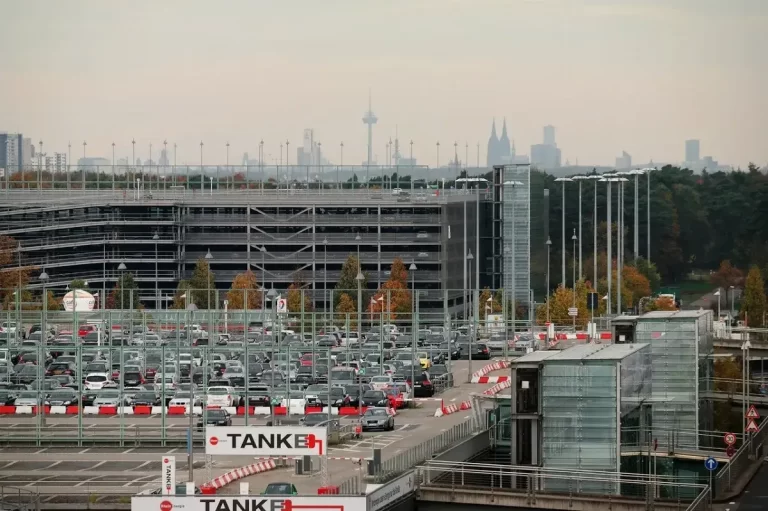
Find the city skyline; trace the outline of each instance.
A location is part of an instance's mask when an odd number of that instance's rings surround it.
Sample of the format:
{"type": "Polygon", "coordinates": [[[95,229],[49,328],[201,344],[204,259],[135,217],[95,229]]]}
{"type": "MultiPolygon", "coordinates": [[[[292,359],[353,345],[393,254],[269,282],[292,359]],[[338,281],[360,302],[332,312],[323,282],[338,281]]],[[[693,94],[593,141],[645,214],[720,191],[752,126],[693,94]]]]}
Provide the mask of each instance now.
{"type": "Polygon", "coordinates": [[[130,140],[136,139],[136,156],[147,160],[149,142],[159,149],[163,140],[178,144],[178,163],[199,164],[199,141],[204,140],[204,162],[224,163],[228,141],[232,154],[256,153],[263,138],[265,161],[279,161],[279,144],[289,140],[294,163],[304,128],[313,128],[328,160],[338,163],[343,140],[345,164],[367,160],[366,128],[361,122],[371,90],[377,119],[373,137],[373,158],[383,162],[388,141],[399,131],[401,153],[408,156],[407,142],[414,141],[413,154],[420,164],[435,166],[437,141],[443,146],[442,165],[453,158],[452,144],[469,145],[469,163],[474,164],[478,142],[483,164],[490,120],[506,118],[509,136],[521,153],[541,141],[542,126],[555,125],[562,161],[611,166],[624,149],[637,161],[684,161],[683,140],[700,139],[703,152],[724,163],[745,168],[750,160],[761,166],[768,162],[768,150],[763,143],[768,102],[760,90],[768,77],[758,53],[768,42],[763,26],[768,18],[768,5],[750,0],[729,3],[680,1],[672,7],[661,1],[630,1],[617,6],[590,0],[575,8],[572,2],[549,0],[534,2],[455,2],[449,10],[436,1],[382,5],[371,10],[344,0],[331,7],[298,1],[296,11],[280,5],[236,2],[225,12],[201,2],[169,3],[157,11],[149,1],[123,6],[82,0],[61,5],[33,1],[10,5],[0,23],[2,47],[19,49],[5,55],[0,107],[1,129],[44,141],[47,153],[64,152],[72,141],[71,162],[82,156],[82,141],[87,140],[87,155],[110,158],[113,141],[118,158],[131,155],[130,140]],[[509,71],[498,65],[507,50],[522,47],[509,71]],[[508,15],[530,28],[505,30],[508,15]],[[364,29],[355,21],[372,17],[381,22],[364,29]],[[194,35],[202,30],[220,35],[200,42],[194,35]],[[394,37],[392,21],[400,22],[404,36],[394,37]],[[280,31],[272,26],[291,21],[290,30],[280,31]],[[709,37],[714,32],[738,34],[727,38],[709,37]],[[514,79],[520,70],[537,79],[514,79]],[[46,32],[33,29],[50,18],[46,32]],[[468,30],[461,38],[454,37],[458,26],[468,30]],[[707,80],[692,79],[706,68],[707,80]],[[246,30],[250,19],[260,30],[246,30]],[[641,36],[654,29],[653,40],[641,36]],[[366,44],[349,44],[356,37],[366,44]]]}

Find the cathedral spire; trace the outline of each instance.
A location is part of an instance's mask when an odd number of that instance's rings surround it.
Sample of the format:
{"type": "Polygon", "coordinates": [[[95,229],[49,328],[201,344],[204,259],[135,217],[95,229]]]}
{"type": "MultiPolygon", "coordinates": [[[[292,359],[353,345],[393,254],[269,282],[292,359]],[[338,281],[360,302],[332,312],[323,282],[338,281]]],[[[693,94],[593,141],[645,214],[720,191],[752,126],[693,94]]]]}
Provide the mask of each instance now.
{"type": "Polygon", "coordinates": [[[500,138],[498,146],[499,150],[498,154],[500,159],[499,163],[509,163],[511,154],[510,141],[507,131],[506,118],[504,118],[503,123],[502,134],[500,138]]]}
{"type": "Polygon", "coordinates": [[[488,141],[487,152],[487,166],[490,167],[500,163],[499,150],[499,140],[496,132],[495,117],[492,124],[492,131],[488,141]]]}

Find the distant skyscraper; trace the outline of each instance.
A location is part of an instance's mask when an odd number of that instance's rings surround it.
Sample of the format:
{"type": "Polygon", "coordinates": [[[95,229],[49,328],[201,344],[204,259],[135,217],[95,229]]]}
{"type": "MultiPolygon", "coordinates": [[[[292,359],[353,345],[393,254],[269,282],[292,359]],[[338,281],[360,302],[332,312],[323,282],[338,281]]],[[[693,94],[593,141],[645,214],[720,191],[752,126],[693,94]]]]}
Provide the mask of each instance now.
{"type": "Polygon", "coordinates": [[[158,163],[161,166],[168,166],[169,164],[169,160],[167,156],[167,151],[164,147],[161,151],[160,157],[158,163]]]}
{"type": "Polygon", "coordinates": [[[616,158],[615,168],[618,170],[626,170],[631,169],[632,165],[632,160],[631,155],[626,152],[627,151],[622,151],[622,155],[616,158]]]}
{"type": "Polygon", "coordinates": [[[22,157],[21,164],[26,167],[32,165],[32,161],[35,155],[35,148],[30,138],[22,138],[22,149],[21,153],[22,157]]]}
{"type": "Polygon", "coordinates": [[[551,125],[548,125],[543,127],[543,144],[546,145],[556,146],[555,131],[555,127],[551,125]]]}
{"type": "Polygon", "coordinates": [[[373,142],[372,135],[373,125],[376,124],[378,119],[372,111],[371,98],[370,91],[369,93],[369,106],[367,111],[362,119],[363,123],[367,125],[368,135],[367,159],[366,164],[373,164],[373,142]]]}
{"type": "Polygon", "coordinates": [[[19,134],[0,133],[0,168],[10,173],[21,171],[22,164],[23,136],[19,134]]]}
{"type": "Polygon", "coordinates": [[[561,167],[561,151],[557,147],[555,137],[555,126],[548,125],[543,128],[543,143],[532,145],[530,158],[531,164],[544,169],[552,169],[561,167]]]}
{"type": "Polygon", "coordinates": [[[499,163],[510,163],[511,148],[511,144],[508,135],[507,131],[506,118],[503,122],[502,134],[499,140],[499,154],[498,154],[500,161],[499,163]]]}
{"type": "Polygon", "coordinates": [[[691,163],[700,161],[700,141],[696,139],[690,140],[685,140],[685,161],[691,163]]]}

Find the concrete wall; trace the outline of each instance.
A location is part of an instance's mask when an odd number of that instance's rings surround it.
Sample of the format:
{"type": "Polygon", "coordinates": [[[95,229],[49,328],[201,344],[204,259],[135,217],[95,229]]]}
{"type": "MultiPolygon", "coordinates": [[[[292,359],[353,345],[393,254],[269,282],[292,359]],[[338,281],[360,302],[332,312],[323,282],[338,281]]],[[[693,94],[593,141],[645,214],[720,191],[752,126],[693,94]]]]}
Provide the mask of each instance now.
{"type": "MultiPolygon", "coordinates": [[[[466,462],[483,453],[491,447],[490,436],[490,431],[485,431],[467,439],[434,457],[434,460],[452,462],[466,462]]],[[[442,476],[450,473],[450,468],[443,471],[437,470],[431,468],[428,473],[431,480],[435,480],[442,476]]]]}

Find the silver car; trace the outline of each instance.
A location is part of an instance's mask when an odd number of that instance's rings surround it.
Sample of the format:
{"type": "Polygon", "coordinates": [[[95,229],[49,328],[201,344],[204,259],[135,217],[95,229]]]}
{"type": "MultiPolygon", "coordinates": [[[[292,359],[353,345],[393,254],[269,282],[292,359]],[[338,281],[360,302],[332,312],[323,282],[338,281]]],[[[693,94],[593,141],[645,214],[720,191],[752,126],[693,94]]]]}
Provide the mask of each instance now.
{"type": "Polygon", "coordinates": [[[391,416],[386,408],[369,407],[361,419],[361,424],[363,432],[377,429],[393,431],[395,426],[394,420],[394,416],[391,416]]]}
{"type": "Polygon", "coordinates": [[[38,406],[40,402],[39,396],[37,392],[31,391],[21,391],[17,397],[14,403],[16,407],[23,406],[38,406]]]}
{"type": "Polygon", "coordinates": [[[124,404],[129,405],[128,398],[121,398],[119,390],[104,390],[93,400],[93,406],[99,407],[103,406],[108,407],[117,407],[124,404]]]}

